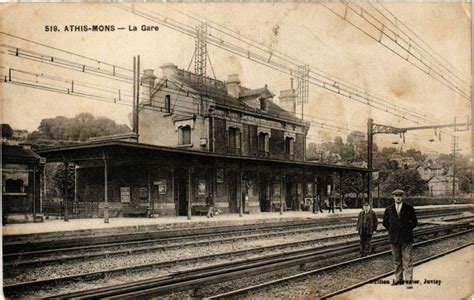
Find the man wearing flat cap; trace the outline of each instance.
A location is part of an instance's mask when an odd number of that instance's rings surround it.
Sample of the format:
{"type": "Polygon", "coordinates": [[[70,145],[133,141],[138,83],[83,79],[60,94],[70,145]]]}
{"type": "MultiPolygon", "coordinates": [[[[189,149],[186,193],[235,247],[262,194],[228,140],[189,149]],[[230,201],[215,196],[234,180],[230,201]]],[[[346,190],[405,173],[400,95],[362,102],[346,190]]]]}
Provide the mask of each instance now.
{"type": "Polygon", "coordinates": [[[403,199],[404,191],[399,189],[392,191],[394,203],[386,208],[383,219],[383,226],[387,229],[389,236],[389,240],[395,266],[395,280],[392,284],[397,285],[406,283],[408,288],[412,288],[413,273],[412,256],[413,230],[418,225],[416,214],[414,209],[411,205],[404,203],[403,199]],[[403,270],[405,273],[405,277],[403,277],[403,270]]]}
{"type": "Polygon", "coordinates": [[[360,237],[360,255],[363,257],[371,253],[371,239],[373,234],[377,229],[378,221],[375,212],[371,208],[368,201],[364,201],[362,210],[359,214],[357,225],[357,230],[360,237]]]}

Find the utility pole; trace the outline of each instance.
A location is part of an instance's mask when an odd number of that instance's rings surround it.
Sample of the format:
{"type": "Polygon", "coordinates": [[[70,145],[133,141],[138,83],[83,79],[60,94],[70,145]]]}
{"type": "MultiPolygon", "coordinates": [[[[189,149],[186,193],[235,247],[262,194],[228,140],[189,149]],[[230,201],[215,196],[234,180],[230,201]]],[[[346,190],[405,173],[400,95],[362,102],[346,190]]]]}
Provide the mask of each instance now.
{"type": "Polygon", "coordinates": [[[456,151],[461,149],[457,149],[457,145],[459,137],[455,136],[453,136],[453,149],[452,147],[453,155],[453,173],[452,192],[453,202],[455,201],[456,191],[456,151]]]}

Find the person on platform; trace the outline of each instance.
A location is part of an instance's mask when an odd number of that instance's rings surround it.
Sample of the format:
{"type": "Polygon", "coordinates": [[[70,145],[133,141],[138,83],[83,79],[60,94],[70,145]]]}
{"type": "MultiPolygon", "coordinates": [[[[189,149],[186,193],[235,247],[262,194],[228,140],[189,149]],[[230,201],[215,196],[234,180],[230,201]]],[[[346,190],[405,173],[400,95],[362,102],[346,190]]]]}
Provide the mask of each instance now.
{"type": "Polygon", "coordinates": [[[371,244],[370,244],[373,233],[377,230],[378,222],[375,212],[371,208],[368,202],[364,201],[362,210],[359,214],[357,225],[357,230],[360,237],[360,251],[361,257],[368,256],[371,252],[371,244]]]}
{"type": "Polygon", "coordinates": [[[329,196],[328,197],[328,212],[329,214],[332,210],[332,213],[335,213],[335,209],[334,211],[335,205],[335,198],[331,195],[329,196]]]}
{"type": "Polygon", "coordinates": [[[395,266],[395,279],[391,285],[398,285],[406,283],[406,287],[410,289],[412,288],[413,273],[412,256],[413,230],[418,224],[416,213],[413,207],[403,201],[404,190],[397,189],[392,192],[394,203],[386,208],[383,218],[383,226],[387,229],[393,258],[395,266]],[[402,275],[404,270],[405,276],[402,275]]]}
{"type": "Polygon", "coordinates": [[[293,193],[291,198],[292,200],[293,210],[296,211],[298,210],[298,197],[296,193],[293,193]]]}
{"type": "Polygon", "coordinates": [[[317,195],[316,194],[313,198],[313,213],[322,212],[322,210],[320,206],[320,197],[317,195]]]}
{"type": "Polygon", "coordinates": [[[213,217],[214,215],[214,201],[212,193],[209,193],[207,197],[206,198],[206,204],[208,208],[207,218],[213,217]]]}

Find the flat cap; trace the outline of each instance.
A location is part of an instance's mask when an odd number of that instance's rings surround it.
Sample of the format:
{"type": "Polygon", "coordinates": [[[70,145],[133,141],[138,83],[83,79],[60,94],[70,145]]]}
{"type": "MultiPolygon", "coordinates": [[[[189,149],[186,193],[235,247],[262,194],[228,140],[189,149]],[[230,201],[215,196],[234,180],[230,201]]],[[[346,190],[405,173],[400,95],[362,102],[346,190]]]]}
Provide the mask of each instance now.
{"type": "Polygon", "coordinates": [[[406,193],[404,191],[400,189],[397,189],[393,191],[392,194],[393,195],[402,195],[406,193]]]}

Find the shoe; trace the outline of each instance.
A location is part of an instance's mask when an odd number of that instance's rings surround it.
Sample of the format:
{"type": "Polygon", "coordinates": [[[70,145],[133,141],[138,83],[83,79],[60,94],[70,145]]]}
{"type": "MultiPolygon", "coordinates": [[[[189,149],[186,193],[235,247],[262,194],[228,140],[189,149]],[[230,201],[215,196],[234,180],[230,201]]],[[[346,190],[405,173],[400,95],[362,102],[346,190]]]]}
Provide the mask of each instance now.
{"type": "Polygon", "coordinates": [[[414,287],[410,284],[406,286],[407,289],[411,289],[414,287]]]}

